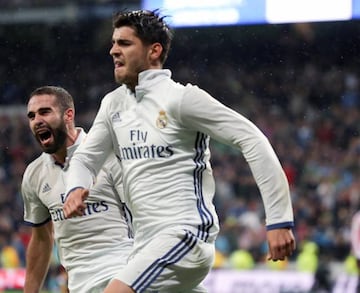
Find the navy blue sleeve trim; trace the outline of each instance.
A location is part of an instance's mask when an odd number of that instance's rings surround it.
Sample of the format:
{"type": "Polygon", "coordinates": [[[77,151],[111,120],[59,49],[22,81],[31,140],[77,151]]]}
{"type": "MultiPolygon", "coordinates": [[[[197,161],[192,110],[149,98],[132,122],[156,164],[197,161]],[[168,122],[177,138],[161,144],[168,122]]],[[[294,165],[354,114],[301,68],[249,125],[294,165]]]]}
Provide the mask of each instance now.
{"type": "Polygon", "coordinates": [[[266,229],[267,231],[276,229],[285,228],[289,228],[289,229],[294,227],[294,222],[285,222],[276,224],[268,225],[267,224],[266,229]]]}
{"type": "Polygon", "coordinates": [[[24,223],[26,226],[37,227],[41,226],[49,222],[50,220],[51,222],[51,217],[47,218],[44,222],[39,223],[35,223],[37,224],[31,222],[25,221],[24,222],[24,223]]]}

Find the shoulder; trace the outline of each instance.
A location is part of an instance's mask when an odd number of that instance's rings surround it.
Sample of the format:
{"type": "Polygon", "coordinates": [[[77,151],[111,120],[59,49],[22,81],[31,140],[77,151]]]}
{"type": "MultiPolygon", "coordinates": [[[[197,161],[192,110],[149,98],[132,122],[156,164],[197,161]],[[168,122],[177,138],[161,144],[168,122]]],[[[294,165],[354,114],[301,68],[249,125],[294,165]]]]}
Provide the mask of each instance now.
{"type": "Polygon", "coordinates": [[[207,93],[196,85],[189,83],[188,83],[185,85],[182,84],[178,82],[174,82],[173,87],[174,89],[178,91],[181,96],[187,98],[185,97],[192,96],[190,97],[197,96],[201,96],[205,94],[206,95],[207,93]]]}
{"type": "Polygon", "coordinates": [[[123,107],[124,103],[126,103],[126,101],[128,96],[128,92],[127,87],[123,85],[106,94],[103,99],[102,99],[100,108],[98,114],[98,116],[103,117],[102,119],[104,119],[104,117],[108,117],[109,114],[116,112],[123,107]]]}
{"type": "Polygon", "coordinates": [[[191,84],[192,83],[187,83],[185,86],[184,93],[187,94],[196,95],[200,95],[207,94],[203,89],[199,88],[199,86],[191,84]]]}
{"type": "Polygon", "coordinates": [[[28,165],[24,172],[22,181],[21,186],[23,196],[31,194],[37,190],[38,186],[40,186],[43,177],[48,175],[48,172],[45,167],[49,159],[47,154],[43,153],[37,158],[28,165]]]}
{"type": "Polygon", "coordinates": [[[42,154],[30,163],[26,168],[23,176],[23,180],[30,180],[30,178],[38,177],[42,169],[43,171],[44,165],[45,165],[47,160],[49,159],[47,154],[43,153],[42,154]]]}
{"type": "MultiPolygon", "coordinates": [[[[170,96],[169,102],[176,102],[174,103],[181,101],[184,96],[189,95],[199,90],[200,89],[196,86],[189,83],[185,85],[172,79],[165,79],[163,83],[162,84],[162,92],[167,94],[164,95],[166,98],[170,96]]],[[[157,89],[153,89],[154,91],[157,89]]]]}
{"type": "Polygon", "coordinates": [[[200,88],[196,85],[190,84],[192,83],[187,83],[187,84],[183,86],[183,88],[181,92],[181,105],[184,106],[189,107],[194,106],[199,104],[202,105],[202,104],[206,106],[208,100],[212,98],[206,91],[200,88]]]}
{"type": "Polygon", "coordinates": [[[117,88],[110,92],[105,95],[102,101],[103,104],[108,104],[113,102],[114,101],[118,101],[120,97],[121,100],[121,97],[125,97],[126,95],[127,90],[125,86],[123,85],[122,85],[118,87],[117,88]]]}
{"type": "Polygon", "coordinates": [[[203,91],[197,86],[190,83],[184,84],[175,81],[171,79],[169,79],[164,82],[164,88],[162,89],[164,93],[164,99],[166,106],[166,112],[170,113],[180,121],[183,119],[181,118],[188,110],[192,108],[194,104],[198,104],[198,99],[204,103],[205,103],[204,94],[205,92],[203,91]]]}

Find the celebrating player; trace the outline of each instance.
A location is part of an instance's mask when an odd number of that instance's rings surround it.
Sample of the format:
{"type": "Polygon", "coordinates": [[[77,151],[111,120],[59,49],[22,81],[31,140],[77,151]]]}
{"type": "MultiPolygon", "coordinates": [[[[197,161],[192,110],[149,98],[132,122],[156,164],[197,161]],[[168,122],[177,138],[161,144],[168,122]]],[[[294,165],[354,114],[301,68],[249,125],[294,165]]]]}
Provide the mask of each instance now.
{"type": "Polygon", "coordinates": [[[95,185],[91,189],[84,208],[77,218],[68,218],[64,215],[63,208],[65,191],[64,174],[63,170],[74,151],[85,138],[86,134],[81,128],[76,128],[74,124],[75,111],[72,97],[67,91],[60,87],[46,86],[37,89],[31,93],[27,108],[27,114],[31,131],[43,150],[42,154],[29,165],[24,173],[22,185],[22,194],[24,202],[24,221],[33,226],[31,239],[27,249],[26,268],[25,293],[35,293],[40,291],[47,273],[53,246],[53,238],[55,238],[61,263],[68,273],[68,290],[75,293],[102,292],[115,273],[122,268],[127,261],[128,254],[132,246],[133,240],[129,238],[129,229],[125,219],[124,207],[120,198],[123,192],[121,173],[117,160],[114,155],[110,156],[103,168],[98,174],[95,185]]]}
{"type": "Polygon", "coordinates": [[[218,220],[213,203],[214,181],[210,162],[209,137],[232,146],[241,151],[249,164],[260,191],[265,206],[269,259],[282,260],[295,250],[295,240],[291,229],[293,225],[293,215],[288,183],[280,163],[270,143],[261,131],[246,118],[224,105],[196,86],[179,84],[171,78],[171,71],[163,68],[172,41],[172,32],[157,11],[139,11],[119,12],[113,19],[112,47],[109,54],[113,57],[115,80],[122,85],[105,96],[86,141],[76,151],[70,164],[67,179],[67,199],[64,206],[66,216],[77,216],[85,206],[83,199],[106,158],[110,153],[114,153],[121,162],[123,173],[125,202],[132,215],[135,236],[133,249],[127,265],[120,270],[104,292],[108,293],[123,292],[206,292],[201,283],[211,268],[214,257],[214,244],[219,228],[218,220]]]}

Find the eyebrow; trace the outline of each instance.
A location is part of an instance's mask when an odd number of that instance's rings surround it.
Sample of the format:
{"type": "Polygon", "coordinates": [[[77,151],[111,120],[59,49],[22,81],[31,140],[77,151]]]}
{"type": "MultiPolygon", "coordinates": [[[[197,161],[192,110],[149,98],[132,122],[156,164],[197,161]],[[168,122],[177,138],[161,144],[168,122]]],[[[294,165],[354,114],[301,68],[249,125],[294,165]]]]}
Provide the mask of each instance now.
{"type": "Polygon", "coordinates": [[[27,113],[27,117],[29,118],[33,116],[35,113],[39,112],[48,111],[46,110],[51,110],[51,107],[42,107],[40,108],[36,111],[30,111],[27,113]]]}
{"type": "Polygon", "coordinates": [[[112,44],[113,43],[121,44],[132,43],[132,40],[126,39],[127,38],[123,38],[119,37],[121,38],[112,38],[111,42],[112,40],[112,44]]]}

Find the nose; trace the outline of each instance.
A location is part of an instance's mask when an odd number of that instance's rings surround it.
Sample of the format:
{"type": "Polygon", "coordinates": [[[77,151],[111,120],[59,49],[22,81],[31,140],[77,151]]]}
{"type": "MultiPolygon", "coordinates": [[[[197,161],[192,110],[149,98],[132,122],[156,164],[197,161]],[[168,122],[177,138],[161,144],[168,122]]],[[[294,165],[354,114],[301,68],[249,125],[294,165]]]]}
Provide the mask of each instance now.
{"type": "Polygon", "coordinates": [[[36,128],[43,124],[43,122],[42,115],[41,115],[37,113],[35,113],[33,117],[33,119],[31,119],[30,123],[36,128]]]}
{"type": "Polygon", "coordinates": [[[109,53],[112,57],[114,55],[114,43],[110,49],[109,53]]]}
{"type": "Polygon", "coordinates": [[[119,56],[120,54],[120,50],[119,45],[118,47],[116,43],[114,43],[110,49],[109,54],[112,56],[119,56]]]}

